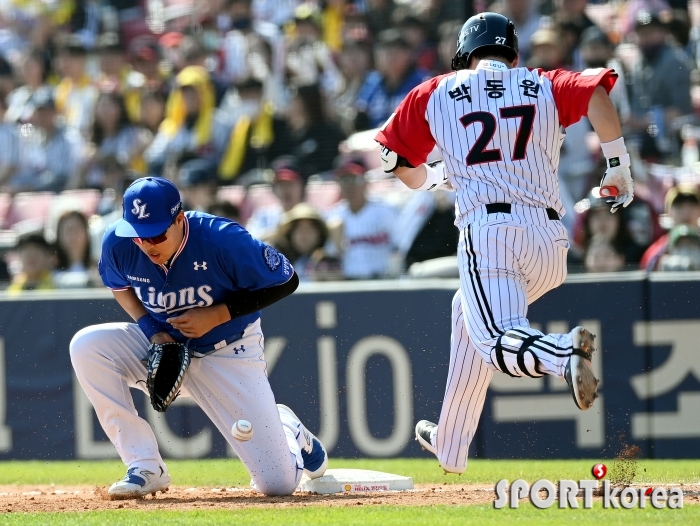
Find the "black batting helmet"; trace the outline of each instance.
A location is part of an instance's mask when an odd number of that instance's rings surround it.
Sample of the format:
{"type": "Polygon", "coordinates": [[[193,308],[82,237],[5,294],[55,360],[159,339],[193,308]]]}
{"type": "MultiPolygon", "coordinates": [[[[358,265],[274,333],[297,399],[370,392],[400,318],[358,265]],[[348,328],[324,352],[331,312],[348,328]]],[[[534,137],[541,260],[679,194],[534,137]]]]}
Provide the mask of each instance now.
{"type": "Polygon", "coordinates": [[[462,27],[459,35],[457,51],[452,61],[452,71],[468,68],[470,56],[475,50],[492,51],[504,56],[510,60],[514,60],[518,53],[518,38],[514,24],[510,19],[500,14],[488,12],[476,15],[468,19],[462,27]]]}

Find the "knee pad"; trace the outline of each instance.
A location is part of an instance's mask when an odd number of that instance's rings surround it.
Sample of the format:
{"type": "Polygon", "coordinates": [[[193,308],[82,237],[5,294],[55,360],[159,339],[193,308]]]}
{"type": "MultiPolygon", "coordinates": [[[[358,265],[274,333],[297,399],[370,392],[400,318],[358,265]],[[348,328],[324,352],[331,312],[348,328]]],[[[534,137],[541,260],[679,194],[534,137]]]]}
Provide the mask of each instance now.
{"type": "Polygon", "coordinates": [[[497,340],[493,352],[493,365],[500,371],[513,377],[519,377],[526,376],[534,378],[538,378],[545,375],[541,370],[539,360],[535,353],[531,351],[531,346],[542,337],[542,333],[531,334],[517,329],[515,330],[510,330],[500,336],[497,340]]]}

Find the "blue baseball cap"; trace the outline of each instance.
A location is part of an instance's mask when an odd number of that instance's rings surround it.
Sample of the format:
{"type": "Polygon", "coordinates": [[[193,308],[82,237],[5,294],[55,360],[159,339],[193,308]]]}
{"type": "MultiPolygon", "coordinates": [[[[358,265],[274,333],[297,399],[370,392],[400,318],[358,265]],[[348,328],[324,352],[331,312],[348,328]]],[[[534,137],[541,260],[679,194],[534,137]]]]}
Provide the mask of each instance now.
{"type": "Polygon", "coordinates": [[[135,180],[126,190],[123,199],[123,218],[117,222],[115,233],[118,237],[138,238],[146,238],[158,236],[168,229],[181,209],[181,199],[179,191],[174,184],[165,178],[155,177],[146,177],[135,180]]]}

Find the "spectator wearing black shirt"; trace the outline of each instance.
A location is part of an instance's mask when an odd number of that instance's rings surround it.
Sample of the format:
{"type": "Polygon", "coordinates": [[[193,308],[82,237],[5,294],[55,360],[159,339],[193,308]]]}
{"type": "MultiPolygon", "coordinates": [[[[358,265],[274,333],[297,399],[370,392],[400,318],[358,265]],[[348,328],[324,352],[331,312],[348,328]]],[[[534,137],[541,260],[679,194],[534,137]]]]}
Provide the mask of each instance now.
{"type": "Polygon", "coordinates": [[[687,57],[679,48],[668,43],[667,39],[668,35],[667,29],[656,15],[645,11],[639,11],[635,28],[640,56],[634,64],[629,76],[631,114],[625,125],[638,139],[640,143],[639,151],[644,158],[659,161],[669,157],[673,158],[679,152],[678,132],[679,127],[693,111],[690,93],[690,67],[687,57]]]}
{"type": "Polygon", "coordinates": [[[287,153],[295,156],[298,160],[302,176],[307,180],[309,176],[331,170],[335,159],[338,155],[338,149],[340,142],[344,139],[344,135],[339,126],[327,118],[327,114],[321,92],[317,85],[299,86],[293,95],[288,113],[287,122],[290,134],[289,141],[290,149],[287,153]]]}

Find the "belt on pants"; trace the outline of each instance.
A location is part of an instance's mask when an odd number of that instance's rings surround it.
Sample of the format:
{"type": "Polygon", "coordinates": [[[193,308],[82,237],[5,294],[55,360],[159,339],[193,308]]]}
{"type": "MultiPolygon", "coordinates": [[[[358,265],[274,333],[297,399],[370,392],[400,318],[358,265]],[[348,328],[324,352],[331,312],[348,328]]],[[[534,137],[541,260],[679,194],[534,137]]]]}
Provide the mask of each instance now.
{"type": "MultiPolygon", "coordinates": [[[[193,358],[201,358],[214,351],[222,348],[242,338],[243,332],[232,337],[213,344],[197,347],[189,346],[189,339],[186,344],[189,351],[190,351],[193,358]]],[[[140,362],[148,369],[148,355],[140,362]]]]}
{"type": "MultiPolygon", "coordinates": [[[[510,203],[491,203],[485,205],[487,214],[502,213],[510,214],[512,208],[510,203]]],[[[546,208],[547,217],[551,220],[560,220],[560,216],[554,209],[550,208],[546,208]]]]}
{"type": "Polygon", "coordinates": [[[216,343],[202,346],[198,346],[196,347],[188,345],[188,349],[196,355],[203,355],[220,349],[242,338],[243,334],[244,333],[240,333],[228,338],[220,341],[216,343]]]}

